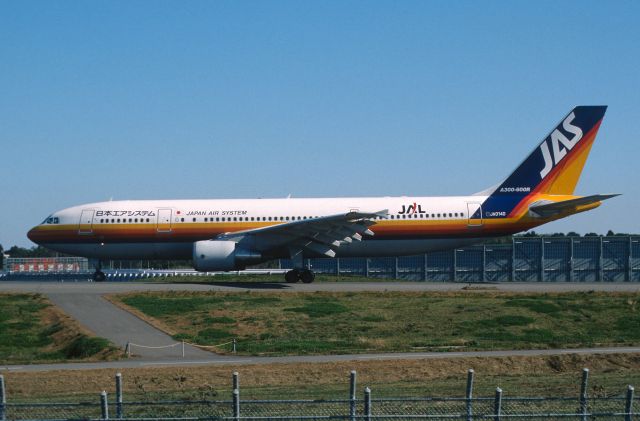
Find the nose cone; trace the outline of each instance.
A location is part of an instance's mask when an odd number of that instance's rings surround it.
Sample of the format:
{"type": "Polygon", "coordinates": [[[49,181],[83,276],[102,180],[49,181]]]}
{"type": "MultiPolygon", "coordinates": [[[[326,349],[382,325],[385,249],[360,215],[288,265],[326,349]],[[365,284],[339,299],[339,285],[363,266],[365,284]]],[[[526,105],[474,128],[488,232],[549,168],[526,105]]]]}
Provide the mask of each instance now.
{"type": "Polygon", "coordinates": [[[37,237],[37,228],[39,227],[35,227],[28,231],[27,236],[31,241],[37,244],[38,244],[37,237]]]}

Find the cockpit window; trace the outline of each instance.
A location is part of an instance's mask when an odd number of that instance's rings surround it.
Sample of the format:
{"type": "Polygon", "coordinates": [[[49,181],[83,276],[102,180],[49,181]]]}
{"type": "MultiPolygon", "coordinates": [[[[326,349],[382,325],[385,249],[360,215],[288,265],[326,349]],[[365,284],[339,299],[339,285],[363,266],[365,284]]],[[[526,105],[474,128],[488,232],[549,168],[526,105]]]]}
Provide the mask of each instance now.
{"type": "Polygon", "coordinates": [[[50,216],[43,221],[41,225],[48,224],[59,224],[59,218],[50,216]]]}

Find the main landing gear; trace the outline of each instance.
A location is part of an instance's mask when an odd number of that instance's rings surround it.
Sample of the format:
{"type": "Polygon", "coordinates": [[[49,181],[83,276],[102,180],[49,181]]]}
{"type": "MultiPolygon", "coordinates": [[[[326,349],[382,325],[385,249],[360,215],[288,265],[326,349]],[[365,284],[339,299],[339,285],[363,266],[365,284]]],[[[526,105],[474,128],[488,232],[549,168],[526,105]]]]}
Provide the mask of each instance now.
{"type": "Polygon", "coordinates": [[[312,283],[315,278],[314,272],[308,269],[293,269],[285,273],[285,281],[288,283],[296,283],[301,280],[303,283],[312,283]]]}

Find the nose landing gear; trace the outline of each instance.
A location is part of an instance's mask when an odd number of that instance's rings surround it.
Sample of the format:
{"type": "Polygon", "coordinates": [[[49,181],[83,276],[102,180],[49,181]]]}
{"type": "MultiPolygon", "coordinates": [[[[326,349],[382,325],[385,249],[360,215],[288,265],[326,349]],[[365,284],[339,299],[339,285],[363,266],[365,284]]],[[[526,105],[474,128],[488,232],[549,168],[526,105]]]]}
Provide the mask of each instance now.
{"type": "Polygon", "coordinates": [[[106,276],[105,273],[99,270],[96,270],[92,276],[93,281],[96,282],[103,282],[106,280],[106,276]]]}
{"type": "Polygon", "coordinates": [[[94,259],[90,259],[88,263],[89,263],[89,267],[94,267],[95,271],[92,276],[92,280],[95,282],[103,282],[106,280],[106,276],[104,272],[102,272],[102,263],[100,260],[94,259]]]}

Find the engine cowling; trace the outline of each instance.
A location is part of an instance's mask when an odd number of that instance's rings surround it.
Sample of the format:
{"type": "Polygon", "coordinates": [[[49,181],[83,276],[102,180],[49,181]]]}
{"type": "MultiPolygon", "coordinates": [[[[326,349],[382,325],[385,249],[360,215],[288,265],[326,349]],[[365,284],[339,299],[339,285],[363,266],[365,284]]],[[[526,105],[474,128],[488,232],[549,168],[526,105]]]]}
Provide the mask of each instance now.
{"type": "Polygon", "coordinates": [[[200,241],[195,242],[193,248],[193,262],[194,268],[198,271],[223,271],[240,270],[244,269],[247,265],[259,263],[263,260],[260,253],[255,252],[239,247],[238,243],[233,241],[211,240],[200,241]]]}

